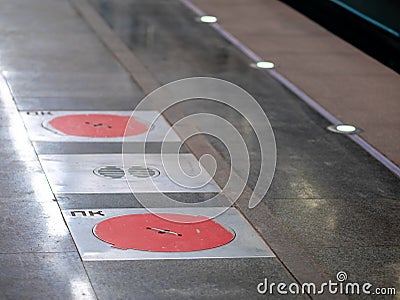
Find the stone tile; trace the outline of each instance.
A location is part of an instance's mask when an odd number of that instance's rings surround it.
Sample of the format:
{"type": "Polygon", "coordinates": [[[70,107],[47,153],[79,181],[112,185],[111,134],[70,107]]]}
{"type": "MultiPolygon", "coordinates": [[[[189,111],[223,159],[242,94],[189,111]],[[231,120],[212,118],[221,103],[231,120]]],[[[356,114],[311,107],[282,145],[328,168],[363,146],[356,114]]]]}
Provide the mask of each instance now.
{"type": "Polygon", "coordinates": [[[391,142],[397,140],[392,137],[398,135],[398,119],[392,115],[399,110],[393,109],[394,103],[398,103],[399,84],[397,74],[364,53],[340,39],[299,13],[279,1],[268,1],[254,0],[248,1],[238,0],[233,2],[224,0],[214,1],[193,1],[201,9],[207,12],[218,16],[220,25],[265,60],[272,60],[276,65],[276,70],[332,114],[344,122],[350,122],[357,125],[361,124],[369,129],[363,133],[363,137],[371,144],[399,166],[398,144],[391,142]],[[253,20],[262,20],[261,24],[253,20]]]}
{"type": "MultiPolygon", "coordinates": [[[[118,153],[122,153],[122,143],[116,142],[106,142],[102,143],[96,142],[67,142],[63,143],[51,142],[34,142],[35,148],[38,154],[91,154],[118,153]]],[[[146,153],[160,153],[162,144],[158,142],[146,142],[146,153]]],[[[141,144],[136,144],[132,143],[129,147],[131,153],[142,153],[141,144]]],[[[183,145],[180,153],[189,153],[187,149],[183,145]]],[[[165,153],[173,152],[168,150],[168,145],[164,145],[164,149],[165,153]]],[[[170,143],[174,145],[176,143],[170,143]]]]}
{"type": "Polygon", "coordinates": [[[47,201],[53,197],[46,178],[38,161],[23,161],[17,159],[16,161],[8,161],[7,168],[0,169],[1,185],[1,197],[9,197],[14,198],[19,196],[32,195],[44,201],[47,201]]]}
{"type": "MultiPolygon", "coordinates": [[[[62,209],[74,209],[111,208],[142,208],[144,204],[147,207],[165,207],[172,204],[166,204],[164,198],[162,198],[162,194],[140,194],[138,195],[149,200],[144,203],[140,202],[133,193],[126,193],[124,194],[68,194],[56,195],[56,198],[59,204],[62,209]]],[[[231,202],[223,196],[221,196],[209,202],[205,202],[215,196],[215,193],[165,193],[165,195],[176,201],[175,202],[176,206],[186,206],[183,204],[198,203],[202,206],[215,207],[224,206],[229,207],[231,202]]]]}
{"type": "Polygon", "coordinates": [[[400,210],[400,204],[398,200],[383,199],[361,199],[357,200],[349,198],[344,200],[293,199],[289,200],[275,199],[269,199],[256,209],[262,211],[264,204],[275,217],[278,218],[291,234],[290,239],[295,239],[302,243],[305,248],[319,248],[336,247],[340,248],[396,246],[400,245],[400,218],[397,212],[400,210]]]}
{"type": "Polygon", "coordinates": [[[72,32],[68,33],[62,33],[58,32],[54,33],[38,34],[35,32],[29,32],[17,33],[14,32],[4,35],[3,39],[5,46],[0,49],[0,55],[2,59],[0,63],[2,70],[18,72],[48,72],[53,73],[60,72],[77,73],[83,70],[88,73],[93,72],[93,73],[100,72],[108,73],[124,72],[123,68],[119,65],[97,38],[97,37],[87,33],[72,32]],[[21,43],[26,46],[21,48],[21,43]]]}
{"type": "Polygon", "coordinates": [[[112,97],[104,98],[100,97],[78,98],[62,98],[58,97],[52,98],[39,98],[19,97],[15,98],[16,105],[20,111],[37,111],[70,110],[129,110],[133,111],[137,104],[142,100],[144,96],[139,91],[130,97],[112,97]]]}
{"type": "MultiPolygon", "coordinates": [[[[277,163],[274,178],[267,195],[268,198],[313,198],[317,199],[386,198],[399,199],[400,191],[399,179],[383,166],[376,161],[367,153],[359,148],[359,146],[345,137],[327,132],[320,135],[305,131],[282,128],[275,130],[277,145],[277,163]]],[[[252,168],[250,173],[249,186],[254,187],[258,177],[260,162],[260,156],[256,153],[251,153],[252,168]]]]}
{"type": "MultiPolygon", "coordinates": [[[[86,262],[84,263],[99,299],[126,299],[134,296],[139,299],[178,299],[182,298],[201,299],[242,299],[246,298],[257,299],[267,297],[257,293],[257,284],[263,281],[266,276],[271,282],[293,282],[294,280],[275,258],[266,259],[229,259],[185,260],[122,261],[86,262]]],[[[296,299],[306,298],[297,295],[296,299]]],[[[284,298],[277,295],[273,296],[277,298],[284,298]]]]}
{"type": "Polygon", "coordinates": [[[71,237],[62,217],[57,203],[53,202],[36,202],[33,196],[29,202],[26,197],[17,199],[10,197],[8,198],[2,197],[1,202],[2,212],[3,216],[0,221],[0,228],[3,236],[0,242],[0,253],[42,252],[53,252],[76,251],[71,237]]]}
{"type": "MultiPolygon", "coordinates": [[[[257,54],[267,60],[278,60],[278,62],[282,61],[281,56],[284,57],[288,56],[292,58],[291,62],[296,62],[296,65],[292,65],[293,68],[299,68],[304,67],[304,60],[308,59],[307,55],[312,56],[319,56],[321,52],[331,56],[335,56],[339,57],[347,55],[354,56],[354,48],[339,38],[326,35],[316,34],[311,34],[307,32],[287,33],[275,30],[271,30],[266,33],[264,27],[259,32],[252,30],[245,35],[241,35],[241,42],[258,50],[257,54]],[[292,47],[295,43],[296,47],[292,47]],[[299,58],[304,56],[304,59],[299,58]]],[[[278,68],[282,65],[278,64],[278,68]]],[[[322,68],[325,66],[319,66],[322,68]]]]}
{"type": "Polygon", "coordinates": [[[27,137],[20,136],[17,138],[10,138],[12,137],[7,135],[12,134],[26,134],[25,130],[26,129],[22,128],[22,132],[15,127],[10,127],[5,128],[0,126],[0,135],[2,138],[2,145],[0,148],[0,160],[4,166],[8,165],[9,163],[27,161],[33,161],[37,160],[37,156],[33,148],[31,143],[27,137]]]}
{"type": "Polygon", "coordinates": [[[90,33],[90,29],[71,8],[67,3],[60,1],[35,1],[15,3],[15,1],[11,4],[2,4],[2,10],[0,13],[0,31],[3,33],[17,33],[29,31],[38,34],[50,34],[55,32],[62,33],[75,32],[86,33],[90,33]],[[48,26],[49,23],[53,26],[48,26]]]}
{"type": "Polygon", "coordinates": [[[229,3],[229,9],[226,9],[227,5],[226,1],[213,1],[193,1],[193,3],[210,14],[216,14],[219,18],[219,23],[229,31],[234,32],[240,36],[255,32],[259,33],[272,32],[278,32],[282,34],[295,34],[307,32],[309,35],[316,34],[322,34],[326,32],[323,28],[316,26],[314,22],[301,16],[299,13],[278,1],[266,1],[256,0],[251,2],[240,0],[229,3]],[[237,21],[240,15],[240,22],[237,21]],[[261,21],[257,21],[254,20],[263,20],[261,21]]]}
{"type": "Polygon", "coordinates": [[[38,253],[0,254],[0,263],[2,267],[0,270],[0,298],[5,299],[97,299],[77,253],[75,252],[68,252],[66,253],[38,253]]]}
{"type": "MultiPolygon", "coordinates": [[[[325,249],[317,248],[313,249],[314,257],[325,269],[331,276],[333,281],[337,273],[341,271],[346,272],[348,279],[346,282],[354,282],[363,283],[368,282],[373,285],[373,289],[377,287],[395,287],[397,294],[400,288],[399,273],[400,275],[400,250],[398,246],[396,247],[378,247],[356,248],[333,248],[325,249]]],[[[379,296],[364,295],[349,297],[352,299],[369,299],[379,296]]],[[[394,296],[387,296],[383,299],[398,299],[398,295],[394,296]]]]}
{"type": "Polygon", "coordinates": [[[131,81],[129,76],[125,73],[60,73],[42,73],[20,72],[6,72],[5,75],[9,83],[12,92],[15,97],[80,97],[98,97],[102,98],[115,97],[130,97],[139,91],[131,81]]]}
{"type": "Polygon", "coordinates": [[[142,207],[142,206],[133,195],[134,194],[129,193],[125,194],[68,194],[56,195],[57,202],[62,209],[81,209],[104,208],[138,208],[142,207]]]}

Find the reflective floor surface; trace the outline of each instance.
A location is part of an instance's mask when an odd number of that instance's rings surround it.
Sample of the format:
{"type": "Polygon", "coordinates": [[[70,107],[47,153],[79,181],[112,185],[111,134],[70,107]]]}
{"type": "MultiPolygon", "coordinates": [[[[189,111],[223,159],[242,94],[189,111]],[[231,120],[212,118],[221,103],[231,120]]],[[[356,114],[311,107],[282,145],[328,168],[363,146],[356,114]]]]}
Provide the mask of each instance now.
{"type": "MultiPolygon", "coordinates": [[[[263,296],[256,287],[265,280],[284,284],[311,282],[318,284],[336,279],[337,272],[346,272],[350,282],[370,282],[375,287],[400,287],[400,213],[400,180],[347,136],[332,133],[325,128],[331,124],[263,70],[250,67],[251,61],[210,26],[197,21],[194,13],[177,0],[92,0],[83,8],[67,0],[0,1],[0,31],[6,42],[0,44],[1,93],[0,112],[1,158],[3,162],[0,201],[2,212],[0,226],[3,236],[0,240],[0,299],[223,299],[284,298],[278,293],[263,296]],[[205,112],[216,114],[234,125],[243,138],[250,155],[250,175],[247,181],[247,189],[228,212],[215,219],[238,234],[235,242],[213,252],[212,259],[202,253],[179,255],[141,255],[139,250],[120,250],[95,238],[91,227],[103,219],[102,212],[112,212],[112,216],[144,210],[139,193],[154,199],[153,207],[160,209],[163,199],[146,183],[133,195],[125,181],[118,182],[130,169],[122,165],[122,140],[87,140],[54,135],[49,138],[35,138],[40,131],[46,131],[41,122],[30,122],[25,112],[49,112],[122,112],[127,115],[145,95],[139,74],[133,74],[107,45],[112,38],[89,27],[90,18],[99,19],[112,28],[113,38],[118,38],[128,47],[117,54],[123,56],[128,49],[148,71],[152,80],[160,86],[178,79],[200,76],[220,78],[242,87],[255,98],[269,119],[275,136],[277,151],[276,171],[271,186],[260,204],[251,210],[248,206],[249,192],[255,187],[262,162],[259,143],[250,123],[241,115],[225,105],[203,99],[190,100],[172,107],[164,113],[166,130],[183,116],[205,112]],[[74,223],[72,212],[82,221],[74,223]],[[85,260],[87,253],[94,256],[85,260]],[[107,182],[114,182],[116,189],[107,182]]],[[[202,135],[193,138],[180,149],[182,157],[191,157],[196,162],[203,154],[219,152],[218,166],[226,166],[213,177],[217,183],[223,182],[231,165],[238,176],[245,180],[243,168],[232,162],[227,148],[216,138],[202,135]]],[[[157,186],[178,200],[178,207],[206,201],[220,190],[214,181],[200,191],[187,191],[176,183],[164,179],[160,169],[155,178],[157,186]]],[[[155,138],[149,144],[148,155],[156,158],[161,149],[161,142],[155,138]]],[[[223,194],[213,206],[223,207],[230,203],[230,195],[223,194]]],[[[350,297],[358,300],[366,295],[325,295],[329,299],[350,297]]],[[[173,231],[167,228],[155,228],[159,235],[170,237],[173,231]]],[[[291,296],[300,299],[315,298],[310,292],[291,296]]],[[[155,173],[143,167],[136,172],[141,176],[155,173]]],[[[132,152],[140,151],[132,145],[132,152]]],[[[214,208],[202,207],[206,212],[214,208]]]]}

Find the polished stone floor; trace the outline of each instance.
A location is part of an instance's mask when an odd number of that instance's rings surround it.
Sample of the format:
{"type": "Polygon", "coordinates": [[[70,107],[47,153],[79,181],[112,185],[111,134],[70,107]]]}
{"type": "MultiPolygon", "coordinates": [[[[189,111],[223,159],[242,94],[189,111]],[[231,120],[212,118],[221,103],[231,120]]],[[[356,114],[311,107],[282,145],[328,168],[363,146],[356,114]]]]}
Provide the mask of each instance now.
{"type": "MultiPolygon", "coordinates": [[[[257,285],[267,277],[269,282],[298,283],[312,282],[319,283],[335,280],[338,272],[346,272],[350,282],[369,282],[375,287],[400,287],[400,181],[396,176],[349,138],[325,130],[331,124],[265,71],[250,67],[252,61],[211,27],[196,21],[195,14],[178,0],[112,0],[72,1],[62,0],[0,1],[0,31],[2,38],[0,45],[1,94],[0,113],[1,161],[0,204],[2,208],[0,250],[0,299],[225,299],[282,298],[288,295],[261,295],[257,290],[257,285]],[[268,117],[275,135],[277,154],[276,170],[271,186],[260,204],[251,210],[248,206],[249,192],[244,192],[233,208],[240,214],[249,233],[262,242],[269,255],[230,257],[229,244],[219,257],[210,258],[198,256],[194,259],[84,259],[62,214],[77,211],[91,212],[112,209],[142,208],[141,196],[129,193],[129,186],[117,192],[78,189],[91,180],[80,179],[96,174],[82,171],[75,177],[62,169],[71,167],[75,160],[68,157],[114,157],[122,152],[122,141],[77,141],[54,137],[50,140],[30,139],[27,133],[34,129],[21,117],[28,112],[38,112],[38,116],[54,111],[98,112],[131,111],[147,93],[143,78],[159,86],[175,80],[196,76],[206,76],[224,79],[238,85],[253,95],[268,117]],[[48,160],[64,161],[62,168],[49,170],[48,160]],[[117,38],[127,46],[116,51],[112,42],[117,38]],[[134,56],[139,64],[128,67],[129,61],[120,58],[134,56]],[[65,181],[77,188],[71,191],[65,190],[65,181]],[[109,32],[99,30],[106,25],[113,29],[109,32]],[[140,69],[149,73],[134,72],[140,69]]],[[[255,188],[262,161],[257,138],[249,123],[240,115],[219,104],[205,100],[201,102],[189,102],[169,109],[164,115],[169,124],[176,122],[181,115],[210,112],[230,121],[237,129],[247,145],[250,157],[250,175],[247,181],[247,191],[255,188]]],[[[193,153],[197,157],[213,151],[219,153],[222,165],[229,164],[229,154],[222,143],[211,137],[203,137],[186,144],[180,152],[193,153]]],[[[186,192],[181,189],[168,189],[181,204],[201,202],[213,196],[215,189],[186,192]]],[[[148,153],[160,153],[161,143],[154,141],[149,144],[148,153]]],[[[314,298],[314,295],[300,294],[291,297],[301,299],[314,298]]],[[[157,203],[163,200],[159,196],[146,193],[157,203]]],[[[326,299],[342,298],[342,295],[322,295],[326,299]]],[[[228,196],[214,206],[229,204],[228,196]]],[[[361,299],[367,295],[346,295],[350,298],[361,299]]],[[[216,181],[225,175],[217,172],[216,181]]],[[[241,169],[235,171],[242,177],[241,169]]],[[[87,234],[93,239],[90,229],[87,234]]],[[[102,161],[99,166],[108,165],[102,161]]]]}

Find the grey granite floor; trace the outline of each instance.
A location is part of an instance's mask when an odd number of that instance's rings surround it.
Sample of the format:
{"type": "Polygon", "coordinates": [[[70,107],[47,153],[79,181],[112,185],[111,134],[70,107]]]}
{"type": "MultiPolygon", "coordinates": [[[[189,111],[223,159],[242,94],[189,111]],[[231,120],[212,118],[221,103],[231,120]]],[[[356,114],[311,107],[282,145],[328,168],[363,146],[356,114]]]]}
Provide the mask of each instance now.
{"type": "MultiPolygon", "coordinates": [[[[243,194],[236,206],[257,233],[275,253],[277,257],[114,261],[82,261],[59,209],[88,209],[142,207],[133,194],[54,194],[36,154],[78,154],[121,153],[121,143],[30,142],[17,110],[130,110],[143,96],[141,88],[74,9],[70,2],[64,0],[0,1],[0,34],[5,37],[5,43],[0,43],[1,94],[0,111],[1,161],[0,205],[2,209],[0,228],[3,234],[0,240],[0,299],[202,299],[287,298],[280,294],[260,295],[256,288],[266,277],[270,282],[301,283],[311,278],[317,282],[335,278],[337,271],[346,271],[351,280],[369,281],[376,286],[399,287],[399,218],[400,182],[396,177],[347,138],[326,131],[327,122],[269,76],[248,66],[248,61],[234,46],[228,43],[209,27],[193,21],[193,15],[178,1],[158,1],[128,0],[92,1],[93,6],[137,56],[159,84],[190,76],[212,76],[232,81],[252,93],[269,117],[276,136],[278,159],[276,173],[270,190],[261,204],[254,209],[247,209],[248,198],[243,194]]],[[[248,186],[254,186],[260,164],[256,141],[247,123],[223,108],[206,103],[202,105],[183,107],[185,114],[210,110],[235,123],[249,146],[252,166],[248,186]]],[[[174,195],[181,203],[203,201],[209,194],[182,193],[174,195]]],[[[208,143],[227,157],[222,146],[210,139],[208,143]]],[[[160,145],[154,142],[148,150],[152,153],[159,153],[160,145]]],[[[293,295],[297,299],[309,298],[309,295],[293,295]]],[[[187,153],[194,149],[182,149],[187,153]]]]}

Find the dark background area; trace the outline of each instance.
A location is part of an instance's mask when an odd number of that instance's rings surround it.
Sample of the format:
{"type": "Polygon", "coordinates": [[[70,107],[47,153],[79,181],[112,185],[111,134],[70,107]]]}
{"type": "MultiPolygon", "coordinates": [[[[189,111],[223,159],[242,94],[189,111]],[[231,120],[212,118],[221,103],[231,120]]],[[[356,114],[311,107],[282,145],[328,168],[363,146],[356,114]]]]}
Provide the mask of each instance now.
{"type": "Polygon", "coordinates": [[[396,0],[368,0],[364,1],[348,0],[335,1],[327,0],[310,0],[306,1],[290,0],[280,0],[303,14],[343,39],[397,72],[400,73],[400,1],[396,0]],[[351,9],[353,9],[364,16],[358,15],[351,9]],[[382,26],[373,23],[378,21],[382,26]]]}

